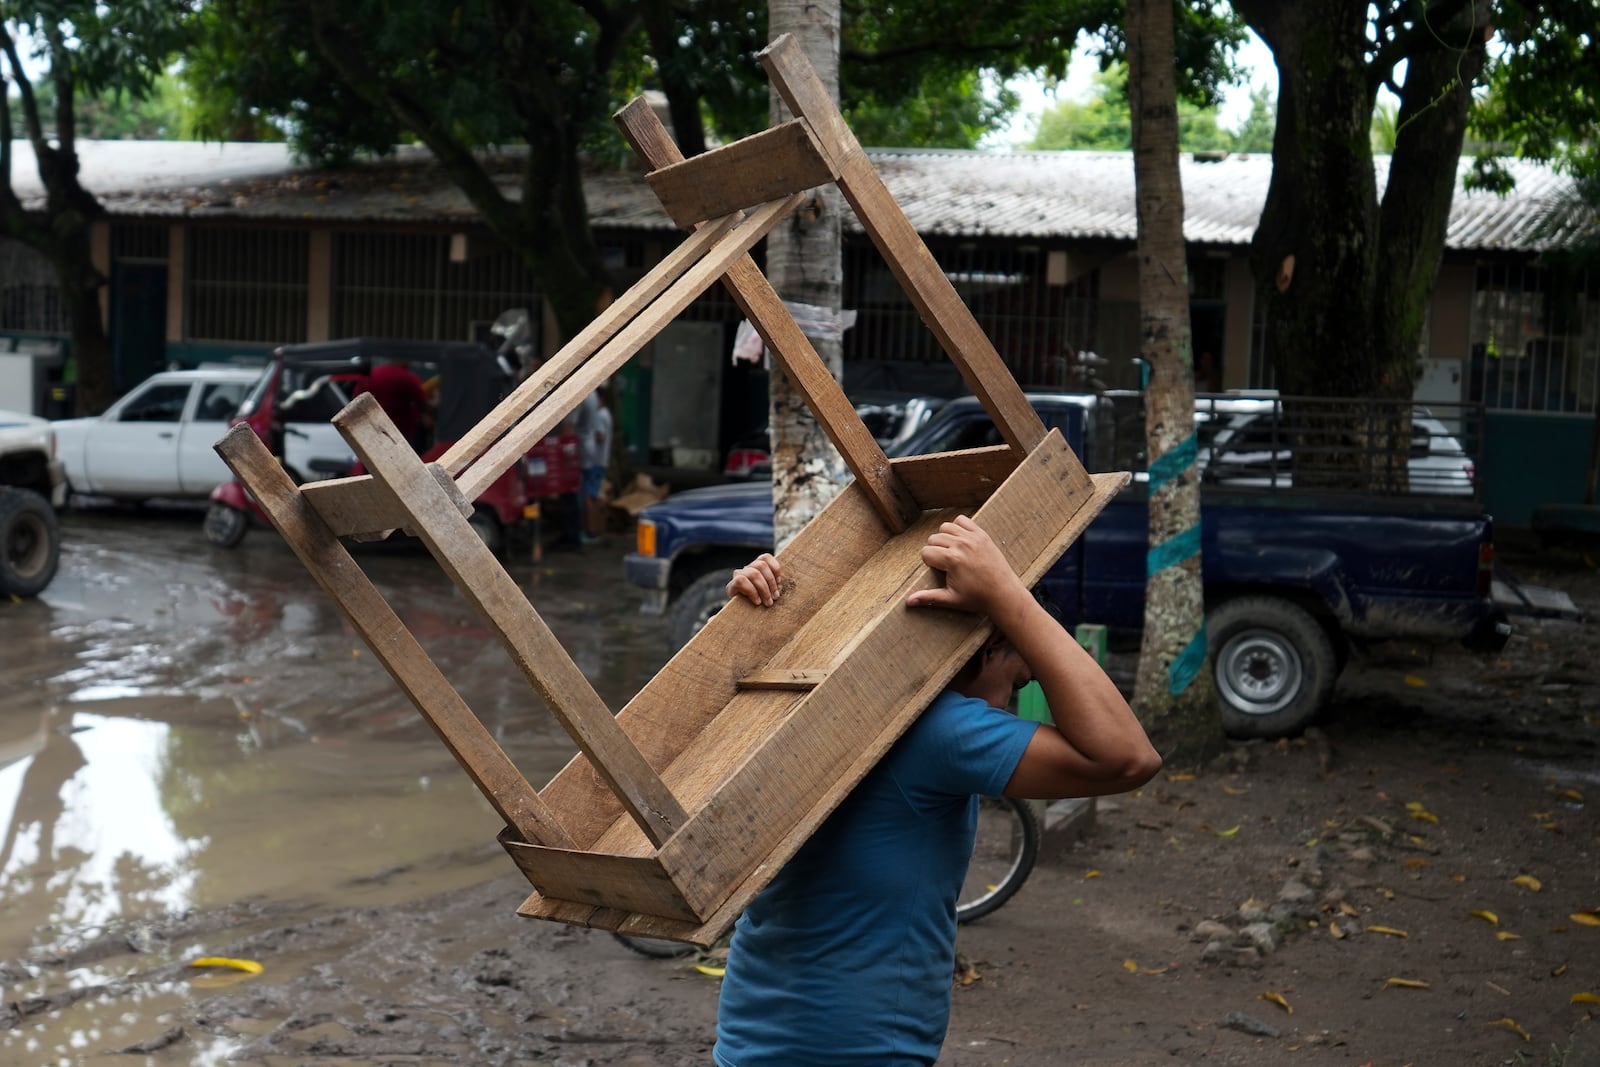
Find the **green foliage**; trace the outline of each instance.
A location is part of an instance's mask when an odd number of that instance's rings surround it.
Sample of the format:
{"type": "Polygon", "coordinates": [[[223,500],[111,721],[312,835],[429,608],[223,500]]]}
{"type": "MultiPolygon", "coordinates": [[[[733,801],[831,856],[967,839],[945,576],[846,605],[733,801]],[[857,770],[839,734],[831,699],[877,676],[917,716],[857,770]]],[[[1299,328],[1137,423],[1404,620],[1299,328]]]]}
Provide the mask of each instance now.
{"type": "MultiPolygon", "coordinates": [[[[1026,147],[1037,150],[1085,149],[1096,150],[1129,150],[1133,144],[1127,90],[1128,67],[1118,62],[1096,75],[1094,88],[1088,101],[1063,101],[1046,110],[1040,117],[1037,131],[1026,147]]],[[[1260,126],[1264,116],[1266,145],[1270,149],[1272,108],[1265,90],[1252,95],[1253,111],[1237,134],[1221,128],[1215,107],[1202,107],[1185,99],[1178,102],[1179,143],[1183,151],[1233,150],[1258,152],[1260,148],[1244,148],[1241,141],[1244,132],[1249,131],[1252,145],[1259,143],[1263,136],[1260,126]]]]}
{"type": "MultiPolygon", "coordinates": [[[[146,96],[137,98],[126,92],[107,90],[91,95],[79,94],[75,102],[77,136],[94,139],[177,140],[193,138],[193,122],[187,93],[177,76],[167,73],[155,78],[146,96]]],[[[56,106],[56,89],[53,81],[43,80],[34,88],[41,113],[54,114],[56,106]]],[[[25,136],[20,98],[14,95],[10,103],[14,136],[25,136]]]]}
{"type": "Polygon", "coordinates": [[[1233,150],[1242,153],[1267,153],[1272,150],[1277,118],[1276,102],[1270,89],[1264,86],[1253,88],[1250,95],[1251,110],[1234,134],[1233,150]]]}
{"type": "Polygon", "coordinates": [[[862,91],[842,110],[853,131],[863,144],[873,146],[914,146],[973,149],[985,134],[1001,125],[1019,104],[1016,92],[1002,87],[992,96],[985,94],[981,74],[969,71],[956,80],[922,88],[912,95],[885,100],[871,90],[862,91]]]}

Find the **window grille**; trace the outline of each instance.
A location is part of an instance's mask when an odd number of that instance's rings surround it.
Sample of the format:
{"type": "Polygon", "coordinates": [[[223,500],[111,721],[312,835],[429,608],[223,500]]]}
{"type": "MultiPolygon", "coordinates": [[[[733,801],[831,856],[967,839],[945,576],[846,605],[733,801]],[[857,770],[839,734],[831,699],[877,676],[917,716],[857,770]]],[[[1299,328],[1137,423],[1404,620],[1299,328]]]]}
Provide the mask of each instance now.
{"type": "Polygon", "coordinates": [[[450,234],[350,232],[334,236],[330,328],[336,337],[366,336],[426,340],[464,340],[473,337],[473,324],[494,321],[502,312],[515,307],[537,308],[539,297],[531,272],[520,258],[487,237],[471,235],[466,260],[450,262],[450,234]]]}
{"type": "Polygon", "coordinates": [[[0,330],[44,334],[67,334],[70,328],[53,267],[44,257],[20,241],[0,238],[0,330]]]}
{"type": "Polygon", "coordinates": [[[1517,264],[1491,264],[1478,268],[1472,302],[1469,399],[1499,410],[1577,414],[1593,414],[1600,389],[1600,276],[1517,264]]]}
{"type": "Polygon", "coordinates": [[[289,343],[306,340],[309,237],[307,232],[231,227],[194,227],[189,228],[187,323],[185,338],[195,340],[289,343]]]}
{"type": "Polygon", "coordinates": [[[169,227],[163,224],[143,223],[113,223],[110,228],[110,251],[113,260],[155,262],[167,262],[169,255],[169,227]]]}

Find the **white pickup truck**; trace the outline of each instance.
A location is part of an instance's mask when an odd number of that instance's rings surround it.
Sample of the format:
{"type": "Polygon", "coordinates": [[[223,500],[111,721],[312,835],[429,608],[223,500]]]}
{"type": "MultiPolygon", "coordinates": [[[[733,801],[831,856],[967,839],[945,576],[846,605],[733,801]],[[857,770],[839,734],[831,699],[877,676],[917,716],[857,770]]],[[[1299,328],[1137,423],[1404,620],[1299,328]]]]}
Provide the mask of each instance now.
{"type": "MultiPolygon", "coordinates": [[[[205,499],[218,485],[234,478],[213,447],[242,403],[263,376],[261,367],[203,367],[198,369],[160,372],[149,377],[97,417],[55,421],[53,425],[70,493],[75,495],[107,497],[135,502],[150,499],[205,499]]],[[[324,422],[296,424],[287,431],[285,462],[298,482],[314,479],[322,465],[345,470],[355,459],[335,428],[324,422]]]]}
{"type": "Polygon", "coordinates": [[[62,467],[56,456],[54,435],[47,420],[18,412],[0,411],[0,595],[26,597],[38,595],[53,578],[59,562],[60,536],[54,508],[65,501],[65,484],[62,467]]]}

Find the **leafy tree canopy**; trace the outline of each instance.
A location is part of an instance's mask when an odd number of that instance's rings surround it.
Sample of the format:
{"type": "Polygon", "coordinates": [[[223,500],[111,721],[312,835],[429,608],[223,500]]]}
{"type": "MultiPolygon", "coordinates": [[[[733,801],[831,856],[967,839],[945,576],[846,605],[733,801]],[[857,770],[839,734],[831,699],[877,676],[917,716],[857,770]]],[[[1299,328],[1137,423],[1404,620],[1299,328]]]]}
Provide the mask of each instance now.
{"type": "MultiPolygon", "coordinates": [[[[1116,63],[1096,75],[1093,91],[1087,101],[1063,101],[1046,110],[1040,117],[1036,134],[1026,147],[1037,150],[1085,149],[1126,150],[1132,147],[1126,64],[1116,63]]],[[[1217,109],[1181,99],[1178,104],[1178,131],[1180,148],[1185,151],[1227,150],[1248,151],[1270,150],[1274,109],[1265,90],[1252,93],[1252,111],[1237,132],[1224,129],[1220,124],[1217,109]]]]}

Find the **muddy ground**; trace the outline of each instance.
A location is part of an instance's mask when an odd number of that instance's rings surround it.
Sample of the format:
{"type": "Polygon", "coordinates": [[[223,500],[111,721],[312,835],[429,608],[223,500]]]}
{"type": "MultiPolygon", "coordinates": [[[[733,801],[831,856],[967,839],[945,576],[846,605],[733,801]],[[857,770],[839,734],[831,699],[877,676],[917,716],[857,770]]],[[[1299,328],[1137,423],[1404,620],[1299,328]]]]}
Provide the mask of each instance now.
{"type": "MultiPolygon", "coordinates": [[[[494,844],[492,814],[450,786],[433,741],[297,580],[293,558],[262,534],[241,561],[186,546],[183,521],[71,516],[63,578],[41,604],[0,607],[0,720],[26,720],[43,706],[48,737],[94,737],[123,720],[170,725],[160,799],[199,876],[173,890],[184,862],[113,854],[110,872],[90,879],[81,850],[47,848],[39,829],[51,820],[65,841],[94,760],[54,772],[59,812],[22,792],[0,860],[1,1061],[6,1063],[707,1065],[717,982],[685,963],[644,960],[602,934],[514,917],[527,886],[494,844]],[[218,624],[163,580],[202,583],[244,619],[218,624]],[[91,592],[106,582],[130,602],[159,585],[167,610],[142,612],[98,602],[91,592]],[[286,711],[261,675],[288,654],[301,681],[286,711]],[[260,961],[262,975],[190,968],[191,959],[217,955],[260,961]],[[230,799],[198,766],[226,767],[247,800],[230,799]],[[156,575],[198,566],[197,575],[115,581],[144,558],[156,575]],[[292,797],[271,784],[284,774],[297,784],[292,797]],[[71,701],[90,687],[92,715],[71,701]]],[[[1013,902],[960,935],[963,968],[944,1065],[1403,1064],[1599,1065],[1600,910],[1600,623],[1524,622],[1499,656],[1391,648],[1348,669],[1327,722],[1303,740],[1231,746],[1214,765],[1169,771],[1139,792],[1101,804],[1088,836],[1049,834],[1040,867],[1013,902]]],[[[513,569],[614,706],[658,665],[665,630],[622,603],[618,544],[513,569]]],[[[413,611],[436,619],[442,657],[469,671],[513,757],[539,765],[559,759],[561,742],[523,716],[516,681],[479,664],[469,612],[403,556],[380,562],[413,611]]],[[[1600,577],[1589,559],[1522,552],[1510,560],[1521,577],[1568,590],[1579,605],[1600,616],[1600,577]]],[[[62,745],[53,740],[27,758],[35,768],[62,745]]]]}

